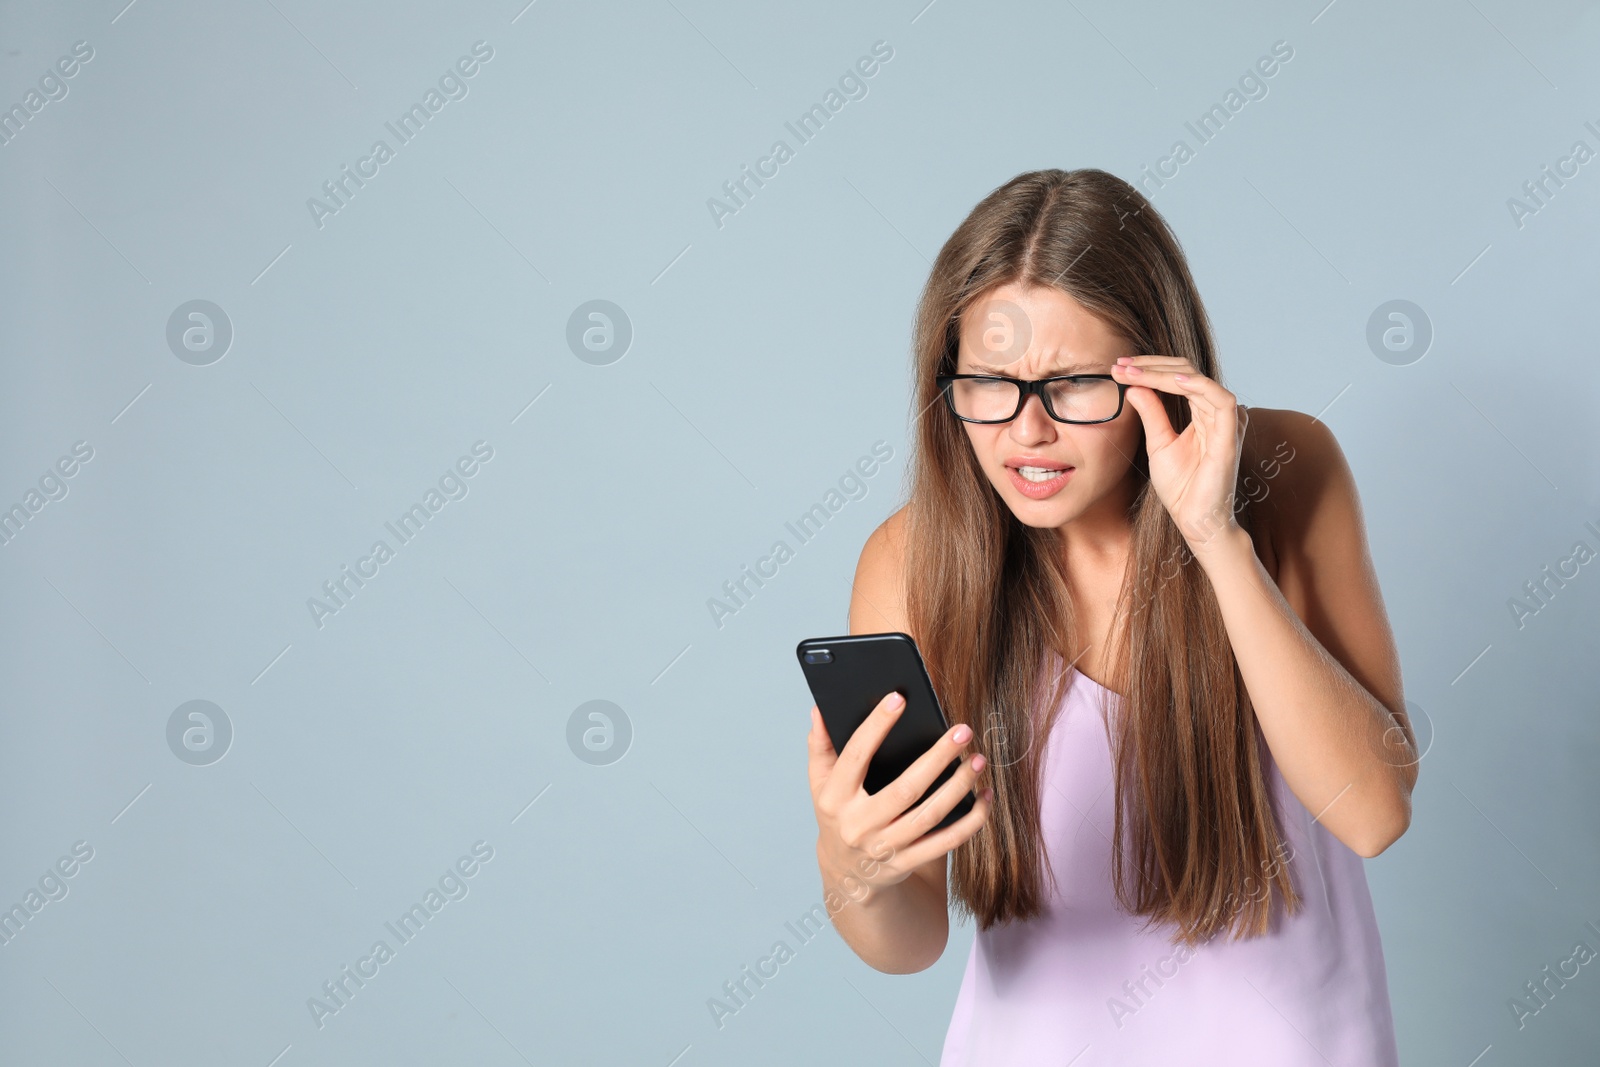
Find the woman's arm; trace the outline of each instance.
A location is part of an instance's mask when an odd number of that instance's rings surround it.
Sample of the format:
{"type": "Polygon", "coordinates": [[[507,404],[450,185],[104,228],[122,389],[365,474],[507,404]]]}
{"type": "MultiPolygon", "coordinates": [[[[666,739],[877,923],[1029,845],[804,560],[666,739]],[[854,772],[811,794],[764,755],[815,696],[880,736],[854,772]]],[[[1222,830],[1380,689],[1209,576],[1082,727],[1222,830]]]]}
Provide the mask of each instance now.
{"type": "Polygon", "coordinates": [[[1212,583],[1242,678],[1277,766],[1290,790],[1340,840],[1364,857],[1377,856],[1407,830],[1418,755],[1404,708],[1398,657],[1370,559],[1354,479],[1332,433],[1319,420],[1294,411],[1242,408],[1234,395],[1183,358],[1157,354],[1120,358],[1113,371],[1144,426],[1152,486],[1212,583]],[[1273,479],[1263,516],[1278,569],[1277,581],[1267,573],[1233,511],[1243,452],[1258,457],[1262,449],[1241,447],[1254,432],[1256,440],[1282,441],[1293,450],[1273,479]],[[1191,417],[1181,433],[1174,431],[1158,392],[1185,396],[1191,417]]]}
{"type": "Polygon", "coordinates": [[[1264,568],[1247,533],[1233,524],[1192,549],[1213,585],[1239,668],[1263,733],[1286,784],[1314,816],[1340,840],[1363,857],[1375,857],[1401,836],[1409,825],[1418,756],[1404,707],[1398,656],[1369,552],[1354,478],[1332,432],[1322,422],[1296,411],[1250,408],[1247,422],[1268,448],[1286,440],[1294,452],[1270,483],[1265,509],[1278,571],[1276,583],[1264,568]]]}

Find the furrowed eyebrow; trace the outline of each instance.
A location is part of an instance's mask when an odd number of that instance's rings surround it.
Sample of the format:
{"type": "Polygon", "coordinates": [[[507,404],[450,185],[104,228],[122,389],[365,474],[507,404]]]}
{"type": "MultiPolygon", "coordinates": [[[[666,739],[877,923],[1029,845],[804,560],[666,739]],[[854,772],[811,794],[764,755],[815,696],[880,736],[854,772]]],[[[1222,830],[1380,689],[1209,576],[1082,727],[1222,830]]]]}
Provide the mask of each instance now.
{"type": "MultiPolygon", "coordinates": [[[[1085,373],[1103,373],[1098,363],[1085,363],[1080,362],[1066,365],[1046,372],[1043,377],[1054,377],[1085,373]]],[[[993,367],[980,361],[974,360],[971,365],[977,369],[973,372],[1005,377],[1014,377],[1017,375],[1004,373],[1004,368],[993,367]]]]}

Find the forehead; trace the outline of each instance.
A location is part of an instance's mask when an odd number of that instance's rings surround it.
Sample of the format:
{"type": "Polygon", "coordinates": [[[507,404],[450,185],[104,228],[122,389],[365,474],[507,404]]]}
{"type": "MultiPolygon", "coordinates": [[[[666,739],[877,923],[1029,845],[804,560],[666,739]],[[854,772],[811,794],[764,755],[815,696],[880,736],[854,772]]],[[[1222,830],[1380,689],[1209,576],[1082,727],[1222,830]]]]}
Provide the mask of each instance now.
{"type": "Polygon", "coordinates": [[[1066,293],[1054,288],[1007,285],[984,294],[961,315],[958,358],[961,371],[991,371],[1016,375],[1041,377],[1053,374],[1105,372],[1119,356],[1135,354],[1133,346],[1120,332],[1066,293]]]}
{"type": "Polygon", "coordinates": [[[1008,359],[1003,355],[989,354],[968,350],[964,345],[958,360],[958,370],[1024,377],[1048,377],[1079,373],[1108,373],[1117,356],[1113,355],[1098,357],[1069,352],[1040,352],[1037,348],[1031,349],[1020,358],[1008,359]]]}

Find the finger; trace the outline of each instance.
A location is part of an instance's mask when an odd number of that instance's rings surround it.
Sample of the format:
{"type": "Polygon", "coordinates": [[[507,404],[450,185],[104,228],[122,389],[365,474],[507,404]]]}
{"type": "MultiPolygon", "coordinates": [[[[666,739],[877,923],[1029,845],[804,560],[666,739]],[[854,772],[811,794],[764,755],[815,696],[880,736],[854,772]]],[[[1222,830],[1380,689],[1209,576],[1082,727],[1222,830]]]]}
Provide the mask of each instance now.
{"type": "Polygon", "coordinates": [[[1209,420],[1221,439],[1232,436],[1235,430],[1238,404],[1234,395],[1213,380],[1205,377],[1190,377],[1185,380],[1174,382],[1176,388],[1186,395],[1196,416],[1209,420]]]}
{"type": "Polygon", "coordinates": [[[1216,418],[1236,405],[1236,400],[1230,392],[1211,379],[1204,376],[1186,373],[1180,369],[1149,369],[1137,374],[1122,373],[1118,378],[1128,383],[1187,397],[1195,413],[1208,418],[1216,418]]]}
{"type": "Polygon", "coordinates": [[[1212,380],[1194,370],[1186,361],[1178,361],[1170,364],[1156,365],[1119,364],[1113,367],[1112,372],[1117,379],[1133,384],[1153,385],[1157,380],[1164,383],[1175,382],[1179,385],[1185,384],[1183,380],[1177,380],[1179,375],[1191,382],[1212,380]]]}
{"type": "Polygon", "coordinates": [[[932,745],[889,784],[872,796],[869,807],[871,820],[876,824],[886,824],[899,817],[916,803],[951,762],[961,757],[975,734],[968,724],[958,724],[948,730],[932,745]]]}
{"type": "Polygon", "coordinates": [[[1122,378],[1132,384],[1138,384],[1153,388],[1159,387],[1175,393],[1185,394],[1194,402],[1209,409],[1216,409],[1237,404],[1237,398],[1213,379],[1189,369],[1186,362],[1178,366],[1146,367],[1137,373],[1129,373],[1126,366],[1114,368],[1123,372],[1122,378]]]}
{"type": "Polygon", "coordinates": [[[1172,426],[1165,408],[1152,389],[1133,387],[1128,390],[1126,398],[1138,414],[1144,427],[1147,453],[1153,454],[1164,448],[1178,437],[1172,426]]]}
{"type": "Polygon", "coordinates": [[[949,826],[925,835],[913,845],[895,854],[896,861],[905,869],[912,870],[931,860],[938,859],[970,838],[983,828],[992,807],[992,790],[986,790],[974,804],[972,810],[949,826]]]}
{"type": "Polygon", "coordinates": [[[822,788],[824,793],[841,802],[862,790],[869,763],[887,733],[898,720],[905,705],[904,697],[897,692],[890,692],[880,701],[855,730],[840,752],[822,788]]]}
{"type": "Polygon", "coordinates": [[[813,705],[810,712],[811,728],[807,736],[808,756],[808,773],[813,799],[817,796],[819,789],[828,776],[836,762],[837,756],[817,706],[813,705]]]}
{"type": "Polygon", "coordinates": [[[1182,395],[1193,395],[1197,391],[1183,388],[1184,383],[1175,379],[1175,375],[1187,373],[1187,364],[1166,367],[1119,365],[1112,368],[1113,379],[1129,386],[1140,386],[1151,389],[1182,395]]]}
{"type": "Polygon", "coordinates": [[[1201,373],[1189,360],[1178,357],[1152,356],[1150,357],[1133,357],[1125,362],[1119,362],[1112,367],[1113,373],[1124,372],[1116,377],[1120,380],[1136,382],[1147,376],[1156,372],[1178,373],[1197,376],[1201,373]]]}
{"type": "Polygon", "coordinates": [[[905,813],[886,828],[890,843],[898,847],[911,844],[930,831],[971,791],[987,763],[982,754],[975,754],[963,759],[956,772],[924,801],[905,813]]]}
{"type": "Polygon", "coordinates": [[[1220,415],[1226,413],[1230,415],[1237,407],[1237,397],[1215,380],[1206,376],[1189,374],[1182,376],[1181,380],[1175,375],[1175,383],[1187,393],[1192,403],[1204,410],[1220,415]]]}
{"type": "Polygon", "coordinates": [[[1160,354],[1147,354],[1128,357],[1119,357],[1116,365],[1121,366],[1135,365],[1140,366],[1152,366],[1191,365],[1189,360],[1182,357],[1160,354]]]}

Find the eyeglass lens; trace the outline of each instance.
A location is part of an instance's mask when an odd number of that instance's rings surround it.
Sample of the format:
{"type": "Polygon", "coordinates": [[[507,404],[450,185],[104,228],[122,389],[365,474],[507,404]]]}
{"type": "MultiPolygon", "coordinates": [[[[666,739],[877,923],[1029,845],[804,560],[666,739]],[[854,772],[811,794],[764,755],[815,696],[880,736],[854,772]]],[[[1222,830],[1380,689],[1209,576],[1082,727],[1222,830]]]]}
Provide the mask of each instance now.
{"type": "MultiPolygon", "coordinates": [[[[1049,383],[1045,389],[1050,407],[1059,418],[1074,421],[1093,422],[1111,418],[1117,412],[1119,393],[1116,381],[1104,379],[1063,379],[1049,383]]],[[[951,383],[950,394],[955,411],[960,417],[987,421],[1008,419],[1017,413],[1021,387],[1010,379],[981,379],[959,379],[951,383]]]]}

